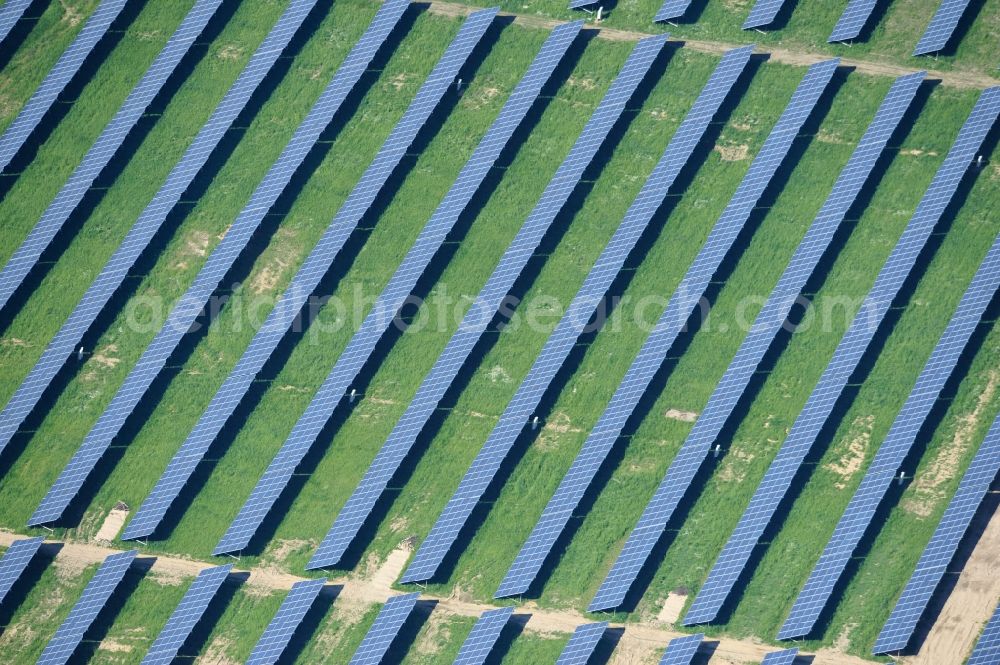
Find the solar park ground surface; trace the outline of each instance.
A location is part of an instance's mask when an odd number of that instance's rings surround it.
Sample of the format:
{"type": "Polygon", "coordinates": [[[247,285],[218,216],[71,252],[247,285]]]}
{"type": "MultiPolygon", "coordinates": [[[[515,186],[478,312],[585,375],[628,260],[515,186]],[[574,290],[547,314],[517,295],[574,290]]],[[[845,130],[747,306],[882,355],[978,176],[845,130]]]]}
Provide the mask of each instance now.
{"type": "MultiPolygon", "coordinates": [[[[1000,84],[1000,0],[973,3],[974,15],[955,50],[933,59],[908,56],[938,4],[928,0],[891,1],[867,38],[850,46],[825,43],[846,2],[802,2],[782,27],[764,34],[739,30],[752,2],[703,1],[696,21],[673,27],[652,24],[658,1],[619,2],[606,13],[604,38],[581,37],[517,145],[498,165],[492,195],[475,203],[457,242],[446,243],[421,325],[389,344],[350,409],[342,408],[265,526],[265,538],[236,561],[211,554],[256,483],[544,42],[551,22],[581,18],[560,0],[503,3],[501,9],[526,18],[499,24],[469,60],[476,65],[404,160],[405,177],[394,178],[320,288],[347,306],[319,308],[318,319],[267,366],[202,466],[169,529],[146,542],[96,541],[119,501],[138,509],[266,317],[462,25],[461,5],[414,6],[362,84],[366,91],[327,132],[219,291],[231,297],[206,333],[190,334],[97,471],[97,478],[52,532],[25,525],[156,333],[157,323],[192,281],[379,8],[368,0],[319,1],[293,57],[283,59],[206,167],[83,343],[86,349],[0,457],[0,530],[171,560],[187,559],[273,578],[319,576],[386,591],[334,598],[296,652],[297,662],[348,663],[413,549],[425,538],[544,345],[549,334],[612,235],[727,47],[757,42],[757,56],[670,202],[612,292],[623,298],[602,331],[588,337],[545,404],[539,427],[524,437],[513,465],[444,573],[423,588],[396,585],[396,591],[486,606],[688,267],[812,62],[837,55],[859,66],[842,68],[762,205],[711,297],[711,314],[698,330],[686,334],[600,482],[533,594],[494,603],[626,628],[610,662],[658,662],[667,642],[630,644],[629,630],[675,629],[661,609],[697,592],[984,87],[1000,84]],[[925,89],[867,190],[808,289],[814,311],[766,365],[686,500],[633,608],[613,613],[584,612],[735,352],[898,74],[931,69],[925,89]],[[462,376],[462,390],[447,397],[379,514],[342,567],[306,573],[306,565],[461,321],[448,299],[464,307],[480,290],[642,35],[666,32],[698,43],[666,49],[643,98],[627,106],[613,150],[603,152],[529,268],[517,324],[493,333],[462,376]]],[[[687,629],[717,639],[783,645],[774,638],[974,274],[1000,231],[1000,152],[994,139],[981,167],[946,213],[872,359],[819,445],[803,484],[719,621],[687,629]]],[[[289,3],[275,1],[228,3],[163,99],[157,99],[96,185],[20,294],[0,314],[0,402],[6,404],[289,3]]],[[[873,644],[1000,407],[1000,340],[995,303],[928,427],[863,552],[817,631],[795,644],[803,652],[870,660],[873,644]]],[[[0,263],[6,264],[195,2],[150,0],[137,6],[82,83],[61,99],[43,137],[0,176],[0,263]]],[[[121,586],[129,592],[81,650],[95,663],[140,663],[195,577],[188,567],[134,568],[121,586]]],[[[72,557],[67,545],[0,614],[0,652],[9,663],[35,662],[98,568],[93,557],[72,557]]],[[[34,3],[32,24],[0,49],[0,130],[7,128],[98,4],[95,0],[34,3]]],[[[205,663],[245,662],[286,595],[283,585],[234,584],[181,652],[205,663]]],[[[408,663],[452,663],[476,620],[441,603],[391,656],[408,663]]],[[[555,663],[572,630],[532,630],[531,619],[507,647],[504,664],[555,663]]],[[[989,617],[999,598],[979,599],[989,617]]],[[[734,662],[720,649],[710,662],[734,662]]]]}

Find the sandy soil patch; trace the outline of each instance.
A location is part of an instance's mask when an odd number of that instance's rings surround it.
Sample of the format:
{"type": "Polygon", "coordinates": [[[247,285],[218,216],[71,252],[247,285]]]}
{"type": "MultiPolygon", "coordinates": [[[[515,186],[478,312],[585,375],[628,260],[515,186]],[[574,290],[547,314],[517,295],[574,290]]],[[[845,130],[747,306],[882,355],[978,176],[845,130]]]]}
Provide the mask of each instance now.
{"type": "Polygon", "coordinates": [[[222,60],[237,60],[242,56],[244,51],[243,47],[237,44],[227,44],[218,52],[217,57],[222,60]]]}
{"type": "Polygon", "coordinates": [[[120,503],[111,510],[103,522],[94,539],[98,542],[109,543],[115,539],[124,525],[129,513],[128,507],[120,503]]]}
{"type": "Polygon", "coordinates": [[[871,442],[874,416],[858,416],[852,423],[846,438],[847,442],[846,449],[837,460],[825,464],[823,468],[841,477],[835,484],[836,489],[845,489],[849,481],[860,469],[864,461],[865,454],[871,442]]]}
{"type": "Polygon", "coordinates": [[[699,413],[692,411],[687,411],[670,408],[664,412],[664,417],[668,419],[684,422],[694,422],[697,420],[699,413]]]}
{"type": "Polygon", "coordinates": [[[719,480],[723,482],[742,482],[745,478],[749,464],[755,459],[755,455],[748,451],[733,447],[724,458],[722,466],[718,474],[719,480]]]}
{"type": "Polygon", "coordinates": [[[730,162],[747,160],[749,153],[749,146],[745,144],[726,146],[722,145],[717,145],[712,149],[720,154],[722,160],[730,162]]]}
{"type": "Polygon", "coordinates": [[[682,610],[687,599],[687,593],[681,593],[676,591],[669,593],[662,606],[660,611],[657,616],[658,621],[669,624],[674,624],[680,619],[682,610]]]}
{"type": "Polygon", "coordinates": [[[903,509],[921,518],[929,517],[938,503],[946,498],[941,486],[957,475],[960,463],[966,452],[972,445],[974,436],[984,412],[993,400],[1000,382],[1000,371],[993,370],[988,373],[986,384],[980,394],[972,411],[958,417],[958,423],[950,443],[940,448],[935,457],[916,478],[912,486],[913,494],[902,503],[903,509]]]}

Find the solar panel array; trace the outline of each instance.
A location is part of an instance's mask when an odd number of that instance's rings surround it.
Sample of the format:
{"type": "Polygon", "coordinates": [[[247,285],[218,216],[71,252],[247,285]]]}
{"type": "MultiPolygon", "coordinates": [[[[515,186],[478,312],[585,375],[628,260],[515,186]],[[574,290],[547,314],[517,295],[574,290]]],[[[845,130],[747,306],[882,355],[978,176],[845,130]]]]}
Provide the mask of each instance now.
{"type": "MultiPolygon", "coordinates": [[[[925,76],[923,71],[898,78],[894,83],[837,181],[768,299],[760,311],[729,367],[699,417],[685,444],[697,444],[705,455],[728,420],[766,353],[781,330],[793,305],[832,241],[842,221],[871,175],[877,161],[911,104],[925,76]]],[[[761,534],[753,527],[748,537],[739,533],[739,526],[732,538],[734,545],[720,556],[684,619],[685,625],[709,622],[715,618],[745,565],[747,556],[761,534]]],[[[750,527],[763,526],[755,522],[750,527]]]]}
{"type": "Polygon", "coordinates": [[[756,0],[756,1],[748,17],[741,28],[746,29],[755,29],[764,27],[770,25],[776,18],[787,0],[756,0]]]}
{"type": "Polygon", "coordinates": [[[455,660],[453,665],[483,665],[489,656],[501,634],[514,612],[514,606],[499,609],[486,611],[480,616],[469,635],[463,644],[455,660]]]}
{"type": "Polygon", "coordinates": [[[0,559],[0,604],[2,604],[6,596],[17,582],[43,543],[43,538],[37,536],[36,538],[22,539],[13,542],[0,559]]]}
{"type": "Polygon", "coordinates": [[[963,15],[970,4],[970,0],[943,0],[914,51],[913,55],[924,55],[944,50],[956,29],[963,15]]]}
{"type": "Polygon", "coordinates": [[[812,629],[849,562],[856,547],[871,523],[878,508],[896,477],[919,432],[956,365],[960,356],[1000,283],[1000,241],[984,260],[906,401],[874,458],[798,597],[779,635],[780,639],[807,635],[812,629]]]}
{"type": "Polygon", "coordinates": [[[873,286],[774,459],[710,574],[713,595],[725,597],[738,578],[751,554],[789,488],[798,470],[826,422],[847,383],[877,332],[889,308],[905,282],[917,259],[980,145],[992,121],[985,118],[996,103],[988,95],[980,101],[928,190],[918,208],[877,277],[873,286]]]}
{"type": "Polygon", "coordinates": [[[634,92],[663,48],[667,37],[663,35],[644,39],[638,43],[587,124],[571,151],[549,183],[535,207],[502,257],[499,264],[470,307],[458,329],[419,388],[417,394],[381,449],[309,563],[309,568],[327,567],[338,563],[441,400],[482,335],[494,318],[557,215],[577,186],[581,177],[625,109],[634,92]]]}
{"type": "Polygon", "coordinates": [[[4,40],[17,23],[23,16],[28,7],[32,4],[33,0],[6,0],[0,8],[0,44],[4,40]]]}
{"type": "Polygon", "coordinates": [[[316,394],[217,546],[214,554],[239,551],[245,548],[339,403],[374,352],[377,345],[502,152],[581,29],[582,21],[562,25],[553,30],[531,65],[433,215],[428,222],[316,394]]]}
{"type": "Polygon", "coordinates": [[[205,612],[232,569],[232,564],[202,570],[183,597],[141,662],[144,665],[168,665],[173,662],[179,651],[205,612]]]}
{"type": "Polygon", "coordinates": [[[979,638],[970,658],[966,661],[966,665],[994,665],[1000,661],[1000,606],[998,606],[979,638]]]}
{"type": "Polygon", "coordinates": [[[43,651],[37,663],[39,665],[62,665],[69,660],[91,626],[125,576],[138,551],[132,550],[111,555],[106,558],[85,588],[82,594],[43,651]]]}
{"type": "MultiPolygon", "coordinates": [[[[786,154],[800,126],[806,119],[837,65],[836,60],[815,64],[809,71],[734,195],[656,326],[576,460],[569,473],[580,473],[580,485],[574,482],[568,487],[566,477],[561,486],[567,494],[583,489],[592,479],[598,465],[618,436],[632,410],[665,356],[669,346],[679,333],[689,314],[678,315],[682,311],[690,312],[731,247],[761,194],[786,154]]],[[[505,594],[515,586],[503,584],[497,595],[505,594]]]]}
{"type": "Polygon", "coordinates": [[[876,6],[876,0],[851,0],[828,38],[829,43],[837,42],[850,41],[859,35],[869,20],[876,6]]]}
{"type": "Polygon", "coordinates": [[[114,156],[124,141],[181,61],[221,4],[223,0],[199,0],[189,12],[142,78],[134,88],[29,234],[0,272],[0,310],[4,307],[82,200],[97,178],[114,156]]]}
{"type": "Polygon", "coordinates": [[[247,665],[272,665],[280,660],[294,634],[326,584],[326,578],[319,578],[295,583],[275,615],[256,644],[247,661],[247,665]]]}
{"type": "Polygon", "coordinates": [[[211,254],[192,284],[170,313],[166,322],[131,371],[111,402],[29,521],[30,525],[44,524],[59,519],[183,337],[195,321],[209,298],[244,249],[270,209],[358,81],[407,8],[408,0],[389,0],[383,4],[366,32],[348,55],[331,81],[255,191],[248,203],[211,254]]]}
{"type": "Polygon", "coordinates": [[[654,18],[654,22],[670,21],[682,18],[691,4],[691,0],[665,0],[658,11],[654,18]]]}
{"type": "Polygon", "coordinates": [[[576,628],[569,641],[557,660],[555,665],[587,665],[588,662],[608,627],[608,622],[600,622],[581,625],[576,628]]]}
{"type": "Polygon", "coordinates": [[[790,649],[768,653],[760,665],[792,665],[798,653],[798,648],[792,648],[790,649]]]}
{"type": "Polygon", "coordinates": [[[571,0],[569,7],[571,9],[578,9],[589,6],[595,4],[601,0],[571,0]]]}
{"type": "Polygon", "coordinates": [[[133,225],[129,232],[47,347],[42,355],[0,414],[0,452],[6,446],[24,421],[36,406],[51,383],[139,258],[241,112],[245,109],[252,95],[273,66],[315,4],[317,0],[294,0],[287,8],[278,22],[256,51],[238,78],[201,129],[156,194],[133,225]]]}
{"type": "Polygon", "coordinates": [[[690,665],[704,637],[702,633],[676,638],[669,643],[659,665],[690,665]]]}
{"type": "Polygon", "coordinates": [[[152,533],[195,470],[210,446],[251,386],[254,380],[301,312],[302,308],[327,273],[417,136],[448,91],[453,89],[453,83],[498,11],[494,9],[475,13],[468,20],[437,63],[392,131],[290,283],[197,423],[175,455],[129,526],[125,537],[136,538],[152,533]]]}
{"type": "Polygon", "coordinates": [[[725,56],[667,148],[559,322],[456,490],[404,574],[402,582],[424,581],[433,577],[533,413],[608,290],[664,200],[670,188],[700,142],[710,123],[749,61],[752,46],[731,51],[725,56]]]}
{"type": "MultiPolygon", "coordinates": [[[[88,56],[121,12],[128,0],[103,0],[88,19],[84,26],[13,120],[0,137],[0,173],[4,170],[18,153],[62,92],[79,70],[88,56]]],[[[22,12],[33,0],[7,1],[0,11],[6,13],[8,6],[23,4],[22,12]]]]}
{"type": "Polygon", "coordinates": [[[878,637],[873,648],[873,654],[891,653],[905,649],[942,578],[945,574],[972,520],[1000,469],[1000,416],[994,422],[969,466],[927,546],[921,556],[912,575],[878,637]]]}
{"type": "Polygon", "coordinates": [[[380,663],[416,605],[420,593],[392,596],[382,608],[350,661],[349,665],[376,665],[380,663]]]}

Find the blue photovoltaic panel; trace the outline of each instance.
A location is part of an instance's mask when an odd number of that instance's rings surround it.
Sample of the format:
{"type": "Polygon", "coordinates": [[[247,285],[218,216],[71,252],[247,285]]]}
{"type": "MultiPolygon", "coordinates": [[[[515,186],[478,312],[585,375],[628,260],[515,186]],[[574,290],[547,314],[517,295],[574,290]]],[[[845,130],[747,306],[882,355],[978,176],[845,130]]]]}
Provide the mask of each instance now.
{"type": "Polygon", "coordinates": [[[138,538],[152,533],[194,471],[225,423],[235,410],[261,370],[301,312],[302,308],[324,277],[435,109],[448,91],[453,89],[453,82],[494,18],[497,10],[484,10],[471,16],[434,68],[360,179],[269,314],[240,359],[174,457],[126,530],[125,538],[138,538]]]}
{"type": "Polygon", "coordinates": [[[371,357],[378,343],[470,201],[580,30],[582,21],[556,27],[469,160],[353,337],[288,438],[217,546],[214,554],[240,551],[245,547],[290,479],[296,467],[305,455],[358,374],[371,357]]]}
{"type": "Polygon", "coordinates": [[[689,7],[692,0],[666,0],[660,8],[654,18],[654,22],[659,22],[676,20],[682,18],[689,7]]]}
{"type": "MultiPolygon", "coordinates": [[[[771,344],[780,331],[793,305],[827,249],[844,217],[869,178],[879,157],[910,106],[924,78],[924,73],[920,72],[897,79],[883,101],[874,119],[838,178],[832,190],[755,321],[733,360],[692,430],[685,445],[699,441],[705,455],[727,421],[771,344]]],[[[685,625],[709,622],[715,618],[745,565],[747,555],[761,534],[752,528],[749,536],[732,536],[739,541],[719,558],[684,619],[685,625]]],[[[754,522],[753,527],[764,526],[754,522]]]]}
{"type": "Polygon", "coordinates": [[[4,599],[26,569],[30,561],[38,551],[44,541],[42,537],[14,541],[0,559],[0,605],[4,599]]]}
{"type": "Polygon", "coordinates": [[[199,0],[187,15],[150,67],[108,124],[24,241],[0,272],[0,309],[3,308],[81,201],[96,179],[115,155],[119,148],[195,41],[223,0],[199,0]]]}
{"type": "Polygon", "coordinates": [[[326,583],[326,578],[296,582],[255,646],[246,665],[271,665],[278,662],[300,624],[310,609],[326,583]]]}
{"type": "Polygon", "coordinates": [[[86,633],[126,574],[138,551],[133,550],[108,556],[85,588],[81,596],[45,648],[37,662],[38,665],[62,665],[69,660],[86,633]]]}
{"type": "Polygon", "coordinates": [[[760,665],[792,665],[798,653],[798,648],[792,648],[790,649],[768,653],[760,665]]]}
{"type": "Polygon", "coordinates": [[[971,0],[943,0],[914,51],[913,55],[923,55],[937,52],[943,50],[952,36],[971,0]]]}
{"type": "Polygon", "coordinates": [[[484,612],[477,621],[462,647],[453,665],[483,665],[490,654],[507,623],[514,611],[513,606],[484,612]]]}
{"type": "Polygon", "coordinates": [[[296,467],[308,451],[359,373],[371,357],[377,345],[503,150],[582,27],[582,21],[559,26],[554,30],[454,183],[351,340],[286,441],[272,461],[216,548],[215,554],[239,551],[245,547],[289,481],[296,467]]]}
{"type": "MultiPolygon", "coordinates": [[[[924,198],[877,277],[874,284],[770,466],[709,576],[712,589],[713,602],[718,603],[730,592],[782,500],[848,382],[911,271],[918,257],[954,193],[962,176],[973,159],[993,120],[980,119],[967,123],[924,198]]],[[[985,97],[970,119],[990,114],[989,106],[995,119],[999,99],[985,97]]]]}
{"type": "Polygon", "coordinates": [[[29,521],[31,525],[45,524],[59,518],[141,399],[187,331],[191,328],[209,298],[244,249],[265,216],[343,103],[407,8],[409,0],[389,0],[383,4],[366,32],[348,55],[331,81],[255,191],[250,200],[210,256],[190,287],[171,312],[166,322],[132,370],[109,405],[29,521]]]}
{"type": "Polygon", "coordinates": [[[921,617],[953,558],[957,549],[981,503],[1000,469],[1000,416],[994,422],[969,466],[906,586],[879,635],[873,649],[874,655],[905,650],[921,617]]]}
{"type": "MultiPolygon", "coordinates": [[[[669,347],[678,334],[741,230],[774,171],[793,140],[798,128],[809,114],[801,105],[804,93],[812,84],[803,83],[788,110],[773,131],[769,139],[693,264],[656,328],[646,343],[555,493],[549,502],[497,591],[496,596],[501,597],[526,593],[588,489],[649,382],[661,364],[669,347]]],[[[834,63],[825,68],[832,74],[834,63]]]]}
{"type": "Polygon", "coordinates": [[[982,263],[911,392],[871,463],[818,561],[809,576],[779,634],[779,640],[808,635],[813,628],[863,535],[869,528],[879,506],[897,475],[917,435],[955,367],[960,356],[1000,283],[1000,242],[997,242],[982,263]]]}
{"type": "Polygon", "coordinates": [[[569,5],[569,9],[578,9],[596,4],[601,0],[571,0],[569,5]]]}
{"type": "MultiPolygon", "coordinates": [[[[613,443],[642,392],[654,373],[663,358],[656,359],[660,343],[667,342],[661,353],[664,357],[672,339],[678,334],[689,314],[678,315],[681,310],[691,311],[728,251],[794,139],[798,129],[805,120],[836,67],[836,61],[829,61],[812,67],[751,167],[671,301],[646,344],[599,421],[589,440],[590,447],[582,452],[575,464],[594,454],[594,445],[601,446],[605,434],[609,435],[608,444],[613,443]],[[690,299],[689,294],[699,294],[690,299]]],[[[522,584],[525,588],[534,575],[529,570],[536,563],[525,562],[528,575],[521,579],[507,578],[496,595],[506,595],[522,584]]]]}
{"type": "Polygon", "coordinates": [[[857,37],[861,32],[870,18],[876,4],[876,0],[851,0],[828,39],[831,43],[851,40],[857,37]]]}
{"type": "Polygon", "coordinates": [[[659,665],[690,665],[705,635],[699,634],[676,638],[669,643],[659,665]]]}
{"type": "Polygon", "coordinates": [[[124,280],[129,270],[149,244],[168,216],[211,155],[316,3],[316,0],[295,0],[289,6],[200,131],[127,235],[45,350],[41,357],[0,414],[0,452],[39,402],[44,392],[72,354],[85,334],[124,280]]]}
{"type": "Polygon", "coordinates": [[[310,562],[308,568],[320,568],[337,564],[363,524],[380,496],[414,444],[424,425],[431,416],[475,346],[501,307],[523,269],[534,253],[554,220],[578,184],[582,175],[620,117],[632,95],[665,44],[665,35],[643,39],[638,43],[573,147],[503,256],[495,270],[470,307],[458,329],[422,383],[407,410],[396,425],[310,562]]]}
{"type": "Polygon", "coordinates": [[[168,665],[173,662],[179,651],[206,610],[232,569],[232,563],[221,566],[203,570],[188,589],[143,659],[141,665],[168,665]]]}
{"type": "Polygon", "coordinates": [[[581,625],[576,629],[556,662],[556,665],[586,665],[604,634],[608,626],[608,622],[602,622],[581,625]]]}
{"type": "Polygon", "coordinates": [[[765,27],[771,24],[775,19],[787,0],[757,0],[748,17],[742,27],[744,29],[752,29],[765,27]]]}
{"type": "Polygon", "coordinates": [[[999,606],[984,629],[966,665],[996,665],[1000,660],[1000,606],[999,606]]]}
{"type": "Polygon", "coordinates": [[[349,665],[379,665],[391,645],[413,610],[419,597],[419,593],[408,594],[391,597],[382,608],[350,661],[349,665]]]}
{"type": "Polygon", "coordinates": [[[0,8],[0,42],[1,44],[27,9],[31,5],[34,0],[7,0],[0,8]]]}
{"type": "Polygon", "coordinates": [[[753,47],[744,47],[730,52],[725,56],[624,217],[619,227],[598,259],[504,412],[428,536],[421,545],[402,578],[403,583],[429,580],[433,576],[457,539],[462,528],[477,505],[586,326],[666,196],[677,176],[687,163],[719,108],[749,61],[753,47]]]}
{"type": "MultiPolygon", "coordinates": [[[[74,40],[62,55],[0,138],[0,173],[6,168],[28,139],[62,92],[79,70],[90,53],[123,9],[128,0],[102,0],[74,40]]],[[[27,6],[32,0],[17,0],[27,6]]],[[[12,2],[7,2],[0,11],[5,11],[12,2]]]]}

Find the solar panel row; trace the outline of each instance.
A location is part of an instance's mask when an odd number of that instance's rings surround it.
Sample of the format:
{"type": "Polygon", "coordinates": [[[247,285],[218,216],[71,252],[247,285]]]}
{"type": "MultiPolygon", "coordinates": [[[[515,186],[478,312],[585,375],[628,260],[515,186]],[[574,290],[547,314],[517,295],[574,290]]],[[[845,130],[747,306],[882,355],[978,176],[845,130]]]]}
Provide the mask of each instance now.
{"type": "Polygon", "coordinates": [[[659,22],[676,20],[682,18],[690,6],[692,0],[665,0],[656,14],[654,18],[654,22],[659,22]]]}
{"type": "Polygon", "coordinates": [[[111,402],[29,521],[30,525],[44,524],[59,519],[183,337],[197,319],[205,304],[244,249],[268,212],[365,71],[407,8],[408,0],[388,0],[380,8],[368,29],[338,69],[336,73],[254,193],[248,203],[211,254],[192,284],[170,313],[166,322],[131,371],[111,402]]]}
{"type": "Polygon", "coordinates": [[[793,648],[789,649],[768,653],[760,665],[792,665],[796,658],[798,653],[798,648],[793,648]]]}
{"type": "Polygon", "coordinates": [[[114,156],[147,108],[157,95],[221,4],[223,0],[199,0],[189,12],[142,78],[134,88],[29,234],[0,272],[0,310],[4,307],[74,211],[97,178],[114,156]]]}
{"type": "Polygon", "coordinates": [[[750,58],[752,46],[731,51],[725,56],[667,148],[559,322],[456,490],[404,574],[402,582],[423,581],[432,578],[459,536],[460,532],[506,458],[584,329],[664,200],[670,188],[689,159],[750,58]]]}
{"type": "Polygon", "coordinates": [[[874,654],[897,652],[906,648],[935,591],[938,587],[984,497],[1000,470],[1000,416],[994,422],[971,462],[929,542],[919,560],[913,573],[879,635],[873,649],[874,654]]]}
{"type": "Polygon", "coordinates": [[[0,8],[0,44],[4,40],[17,23],[23,16],[28,7],[32,4],[33,0],[7,0],[0,8]]]}
{"type": "Polygon", "coordinates": [[[744,29],[757,29],[765,27],[773,23],[784,6],[787,0],[757,0],[742,27],[744,29]]]}
{"type": "Polygon", "coordinates": [[[942,0],[931,22],[919,41],[913,53],[914,56],[934,53],[944,50],[948,44],[971,0],[942,0]]]}
{"type": "Polygon", "coordinates": [[[195,426],[174,456],[126,531],[126,538],[142,537],[153,532],[251,386],[254,380],[301,312],[302,308],[331,267],[419,133],[447,93],[476,45],[480,41],[496,14],[496,10],[486,10],[475,14],[467,21],[434,68],[382,146],[292,280],[195,426]]]}
{"type": "Polygon", "coordinates": [[[278,22],[256,51],[243,71],[196,136],[181,159],[174,167],[164,183],[136,221],[120,245],[46,348],[42,355],[0,414],[0,452],[6,446],[28,416],[38,404],[47,389],[125,278],[132,267],[146,248],[236,119],[245,108],[254,92],[268,73],[315,4],[317,0],[295,0],[288,7],[278,22]]]}
{"type": "Polygon", "coordinates": [[[835,26],[827,41],[831,43],[835,42],[850,41],[859,35],[869,20],[876,6],[876,0],[851,0],[835,26]]]}
{"type": "Polygon", "coordinates": [[[379,665],[416,605],[420,593],[412,593],[391,597],[382,608],[354,654],[349,665],[379,665]]]}
{"type": "Polygon", "coordinates": [[[988,305],[1000,285],[1000,243],[996,243],[984,260],[963,297],[954,315],[920,374],[915,385],[876,454],[798,597],[779,635],[780,639],[807,635],[813,628],[863,536],[870,527],[876,512],[900,470],[912,446],[988,305]]]}
{"type": "Polygon", "coordinates": [[[280,661],[283,654],[294,634],[326,584],[326,578],[319,578],[295,583],[275,615],[256,644],[247,661],[247,665],[272,665],[280,661]]]}
{"type": "MultiPolygon", "coordinates": [[[[812,65],[802,80],[712,231],[682,280],[652,332],[629,369],[563,482],[566,494],[582,493],[591,482],[642,396],[665,359],[668,351],[731,249],[758,201],[786,156],[802,126],[809,117],[837,67],[839,61],[834,59],[812,65]],[[570,474],[579,474],[579,482],[567,480],[570,474]]],[[[591,611],[611,609],[619,605],[662,532],[671,509],[667,504],[680,498],[664,491],[678,473],[677,469],[700,463],[700,451],[681,451],[653,500],[649,505],[590,606],[591,611]]],[[[683,494],[687,484],[672,489],[683,494]]]]}
{"type": "Polygon", "coordinates": [[[232,569],[232,564],[202,570],[187,591],[142,660],[142,665],[168,665],[173,662],[179,651],[205,612],[232,569]]]}
{"type": "MultiPolygon", "coordinates": [[[[792,307],[828,248],[842,221],[871,175],[878,159],[910,106],[926,74],[920,72],[898,78],[891,88],[823,205],[751,328],[688,438],[689,442],[700,441],[703,447],[710,446],[730,417],[763,358],[782,328],[792,307]]],[[[733,546],[720,556],[684,619],[685,625],[709,622],[715,618],[732,589],[746,562],[746,555],[756,543],[760,533],[752,529],[747,537],[733,535],[733,546]]]]}
{"type": "Polygon", "coordinates": [[[0,604],[1,606],[6,596],[21,577],[31,560],[42,546],[43,537],[15,540],[0,559],[0,604]]]}
{"type": "Polygon", "coordinates": [[[994,665],[1000,661],[1000,606],[998,606],[979,638],[970,658],[966,661],[966,665],[994,665]]]}
{"type": "Polygon", "coordinates": [[[571,0],[569,5],[569,9],[578,9],[589,6],[595,4],[601,0],[571,0]]]}
{"type": "Polygon", "coordinates": [[[877,332],[890,306],[897,296],[979,146],[985,133],[985,129],[975,130],[971,126],[959,138],[918,208],[877,277],[871,289],[774,459],[719,558],[710,576],[718,579],[714,584],[720,594],[726,594],[738,578],[775,512],[787,493],[794,478],[830,415],[841,394],[877,332]]]}
{"type": "Polygon", "coordinates": [[[596,648],[608,627],[608,622],[600,622],[581,625],[575,630],[566,646],[556,661],[556,665],[587,665],[596,648]]]}
{"type": "Polygon", "coordinates": [[[463,644],[453,665],[483,665],[493,649],[503,630],[506,626],[514,611],[514,606],[499,609],[486,611],[480,616],[469,635],[463,644]]]}
{"type": "Polygon", "coordinates": [[[690,665],[704,637],[702,633],[676,638],[669,643],[661,660],[659,665],[690,665]]]}
{"type": "Polygon", "coordinates": [[[106,558],[85,588],[82,594],[43,651],[38,661],[38,665],[62,665],[69,661],[84,636],[123,579],[139,551],[134,550],[111,555],[106,558]]]}
{"type": "Polygon", "coordinates": [[[307,452],[358,375],[371,358],[380,340],[430,264],[515,132],[579,32],[582,21],[562,25],[553,30],[531,65],[400,265],[303,414],[217,546],[215,554],[239,551],[245,548],[307,452]]]}
{"type": "Polygon", "coordinates": [[[500,309],[522,271],[536,250],[555,218],[577,186],[581,177],[625,109],[628,102],[666,42],[666,36],[645,38],[638,43],[573,147],[503,256],[499,264],[470,307],[458,329],[422,383],[415,397],[391,433],[310,562],[309,569],[336,565],[368,517],[373,507],[415,442],[420,432],[435,410],[475,346],[500,309]]]}
{"type": "MultiPolygon", "coordinates": [[[[127,4],[128,0],[103,0],[88,19],[84,26],[13,120],[0,137],[0,173],[6,168],[18,153],[56,101],[59,95],[77,73],[89,55],[127,4]]],[[[18,0],[14,2],[8,1],[0,11],[6,12],[9,5],[13,7],[20,3],[26,8],[33,0],[18,0]]]]}

